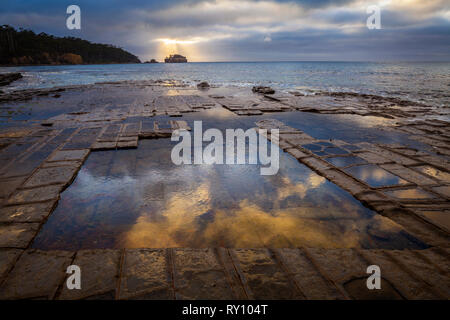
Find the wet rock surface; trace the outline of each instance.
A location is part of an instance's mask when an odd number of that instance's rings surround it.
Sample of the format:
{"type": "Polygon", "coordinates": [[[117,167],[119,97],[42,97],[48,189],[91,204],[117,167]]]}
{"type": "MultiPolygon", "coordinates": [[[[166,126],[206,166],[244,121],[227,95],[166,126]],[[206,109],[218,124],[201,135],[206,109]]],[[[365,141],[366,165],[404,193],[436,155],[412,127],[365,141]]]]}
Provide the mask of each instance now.
{"type": "MultiPolygon", "coordinates": [[[[432,220],[426,219],[430,224],[425,223],[417,231],[417,224],[422,216],[420,209],[429,206],[437,205],[436,210],[446,210],[450,204],[448,196],[439,195],[434,188],[445,188],[440,182],[431,176],[415,170],[416,166],[421,165],[432,166],[431,162],[421,155],[396,153],[398,149],[388,146],[371,144],[366,142],[355,146],[344,142],[339,142],[335,145],[327,141],[314,140],[311,136],[310,144],[300,145],[290,144],[291,148],[299,150],[301,154],[298,160],[349,192],[370,207],[393,220],[402,224],[411,232],[429,244],[442,245],[450,240],[446,224],[438,223],[439,219],[432,220]],[[367,161],[370,165],[357,163],[336,167],[330,162],[323,161],[330,157],[329,153],[323,151],[325,145],[325,150],[329,148],[338,148],[349,156],[356,156],[367,161]],[[417,200],[418,196],[425,192],[430,195],[417,200]],[[378,191],[385,191],[383,196],[378,195],[378,191]],[[410,221],[405,225],[405,218],[410,221]],[[405,188],[408,184],[411,188],[405,188]],[[435,233],[429,229],[435,229],[435,233]]],[[[289,148],[289,140],[295,132],[299,137],[305,134],[299,130],[291,128],[276,120],[267,119],[256,122],[259,128],[266,129],[270,127],[290,132],[289,136],[281,134],[279,138],[279,144],[289,148]]],[[[292,150],[290,153],[295,154],[292,150]]]]}
{"type": "Polygon", "coordinates": [[[206,89],[210,88],[210,86],[208,82],[204,81],[202,82],[201,82],[197,84],[197,88],[202,89],[206,89]]]}
{"type": "Polygon", "coordinates": [[[0,74],[0,86],[4,86],[8,85],[13,82],[23,77],[21,73],[8,73],[4,74],[0,74]]]}
{"type": "MultiPolygon", "coordinates": [[[[0,133],[0,297],[6,299],[44,298],[49,299],[205,299],[211,297],[218,299],[361,299],[383,298],[396,299],[449,299],[449,271],[450,158],[450,123],[441,119],[448,116],[448,108],[435,109],[426,105],[397,99],[358,94],[324,94],[312,96],[285,93],[254,95],[210,89],[207,94],[174,81],[154,81],[136,84],[116,83],[70,88],[25,90],[0,94],[1,108],[16,108],[14,102],[30,99],[37,103],[65,106],[52,116],[22,120],[7,116],[9,127],[0,133]],[[421,250],[322,249],[318,248],[300,249],[144,249],[65,251],[42,251],[30,249],[30,244],[57,204],[61,192],[71,183],[90,153],[95,151],[139,148],[139,138],[168,138],[176,129],[191,130],[189,124],[181,118],[171,120],[184,114],[222,107],[240,116],[254,117],[258,129],[280,129],[279,144],[280,148],[321,176],[345,190],[378,214],[398,223],[411,235],[432,248],[421,250]],[[367,141],[358,143],[339,140],[331,136],[319,138],[266,115],[273,113],[302,112],[324,114],[341,114],[382,119],[383,130],[407,135],[422,146],[367,141]],[[74,260],[91,271],[81,292],[69,292],[63,289],[66,268],[74,260]],[[383,292],[375,294],[366,291],[362,277],[368,264],[379,264],[383,272],[383,292]],[[127,100],[113,93],[131,91],[127,100]],[[55,94],[61,94],[60,99],[52,99],[55,94]],[[80,91],[87,95],[82,100],[80,91]]],[[[383,231],[371,230],[376,237],[384,238],[383,231]]]]}
{"type": "Polygon", "coordinates": [[[33,239],[39,228],[39,224],[35,223],[19,223],[13,224],[0,225],[0,248],[27,248],[31,241],[33,239]]]}
{"type": "Polygon", "coordinates": [[[448,256],[449,250],[444,248],[393,251],[385,250],[328,249],[304,248],[300,249],[219,249],[141,249],[113,250],[83,250],[79,252],[0,249],[0,274],[0,295],[1,299],[140,299],[350,299],[448,299],[450,282],[448,275],[449,263],[448,256]],[[67,290],[65,284],[66,278],[65,269],[74,262],[84,270],[81,290],[67,290]],[[368,290],[366,284],[367,277],[366,268],[372,264],[379,265],[382,271],[382,290],[368,290]]]}
{"type": "Polygon", "coordinates": [[[96,299],[114,299],[116,296],[116,288],[118,279],[121,253],[119,250],[82,250],[77,252],[74,259],[73,264],[79,266],[83,273],[81,286],[84,290],[70,290],[64,285],[61,292],[58,296],[58,299],[63,300],[96,299]]]}
{"type": "Polygon", "coordinates": [[[270,87],[260,86],[256,86],[252,88],[252,92],[264,94],[274,94],[275,92],[275,90],[270,87]]]}

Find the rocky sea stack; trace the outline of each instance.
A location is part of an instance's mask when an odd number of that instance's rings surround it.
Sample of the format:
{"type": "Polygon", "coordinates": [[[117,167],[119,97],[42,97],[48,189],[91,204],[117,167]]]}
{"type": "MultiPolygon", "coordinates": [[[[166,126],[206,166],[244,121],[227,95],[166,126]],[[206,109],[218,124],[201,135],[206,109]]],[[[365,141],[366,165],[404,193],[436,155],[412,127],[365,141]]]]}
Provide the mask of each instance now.
{"type": "Polygon", "coordinates": [[[170,55],[170,56],[165,58],[165,63],[186,63],[188,62],[186,57],[183,56],[178,54],[173,54],[175,55],[170,55]]]}

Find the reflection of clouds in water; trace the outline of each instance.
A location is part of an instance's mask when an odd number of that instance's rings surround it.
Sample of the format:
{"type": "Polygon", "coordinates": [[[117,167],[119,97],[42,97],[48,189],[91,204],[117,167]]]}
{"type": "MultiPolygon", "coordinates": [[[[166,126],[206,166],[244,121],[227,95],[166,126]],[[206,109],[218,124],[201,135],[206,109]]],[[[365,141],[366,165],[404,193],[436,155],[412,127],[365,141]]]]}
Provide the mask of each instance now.
{"type": "Polygon", "coordinates": [[[312,188],[316,188],[323,184],[326,180],[325,178],[316,174],[312,172],[308,178],[308,181],[312,188]]]}
{"type": "Polygon", "coordinates": [[[365,230],[370,224],[370,230],[376,229],[383,234],[398,232],[400,228],[387,219],[377,216],[370,218],[361,217],[356,205],[343,201],[339,203],[341,207],[319,206],[303,207],[301,202],[294,208],[281,208],[279,203],[290,196],[297,196],[302,200],[310,188],[316,188],[325,182],[325,179],[311,172],[304,183],[294,183],[287,177],[281,177],[282,185],[278,187],[272,210],[266,210],[262,204],[270,195],[263,192],[253,193],[251,198],[243,198],[234,209],[213,208],[211,203],[217,196],[212,190],[210,182],[203,182],[190,192],[187,198],[184,192],[170,194],[161,208],[162,219],[151,219],[151,215],[143,211],[132,228],[122,235],[121,246],[130,247],[182,247],[189,246],[196,247],[219,246],[244,247],[259,247],[264,246],[289,247],[301,245],[327,247],[360,247],[365,230]],[[211,212],[205,225],[202,218],[211,212]]]}
{"type": "Polygon", "coordinates": [[[443,181],[450,182],[450,174],[447,173],[439,170],[435,168],[428,166],[424,166],[422,167],[418,167],[419,170],[431,176],[443,181]]]}
{"type": "Polygon", "coordinates": [[[269,214],[256,205],[251,205],[246,200],[240,203],[240,208],[231,214],[222,211],[218,212],[213,223],[209,224],[204,233],[205,242],[209,242],[214,239],[223,238],[228,240],[227,244],[237,247],[268,246],[281,247],[303,246],[336,247],[361,247],[361,232],[370,224],[377,224],[373,228],[382,230],[386,233],[398,232],[400,228],[392,223],[387,219],[376,219],[372,221],[364,219],[348,221],[344,220],[333,220],[329,221],[312,218],[312,219],[300,217],[304,215],[315,216],[316,208],[302,208],[279,210],[275,213],[269,214]]]}
{"type": "Polygon", "coordinates": [[[187,243],[195,237],[198,229],[196,218],[211,209],[209,186],[207,183],[203,183],[190,193],[190,197],[185,197],[184,195],[174,194],[167,200],[161,213],[164,218],[156,221],[151,221],[145,212],[139,217],[134,225],[126,233],[122,235],[122,242],[124,247],[168,247],[181,246],[182,243],[187,243]],[[177,241],[177,236],[182,237],[177,241]]]}
{"type": "MultiPolygon", "coordinates": [[[[206,247],[217,246],[240,247],[260,247],[264,246],[285,247],[303,246],[344,247],[376,246],[367,234],[371,232],[381,239],[387,238],[390,244],[401,229],[385,218],[372,214],[337,190],[323,178],[289,157],[285,157],[279,174],[275,176],[259,176],[259,166],[239,165],[193,165],[177,166],[165,163],[162,157],[167,151],[166,145],[162,148],[143,149],[132,156],[116,153],[110,166],[97,166],[97,162],[91,162],[90,167],[81,170],[74,186],[68,189],[70,196],[65,196],[68,208],[75,199],[77,216],[82,218],[75,229],[85,243],[91,243],[93,229],[98,237],[108,237],[115,247],[206,247]],[[92,224],[94,228],[81,230],[86,223],[92,224]]],[[[66,223],[60,214],[60,226],[66,223]]],[[[103,157],[89,159],[101,162],[103,157]]]]}
{"type": "Polygon", "coordinates": [[[277,200],[281,200],[293,195],[298,195],[302,200],[305,196],[307,191],[307,186],[306,186],[302,183],[295,183],[297,184],[292,183],[289,177],[284,176],[283,178],[282,176],[282,185],[277,188],[278,199],[274,199],[277,200]]]}
{"type": "Polygon", "coordinates": [[[297,208],[279,209],[273,212],[268,212],[248,199],[242,200],[236,210],[216,210],[212,220],[202,229],[197,218],[211,210],[209,202],[209,188],[207,184],[203,184],[194,192],[194,196],[189,199],[175,196],[168,200],[166,208],[163,212],[165,219],[157,221],[151,221],[144,216],[139,217],[131,229],[124,234],[121,243],[126,247],[183,247],[187,246],[196,247],[221,246],[240,247],[257,247],[268,246],[277,247],[314,246],[334,248],[341,247],[361,247],[364,236],[364,231],[369,230],[377,237],[390,239],[393,235],[401,230],[395,223],[383,217],[376,215],[371,219],[348,219],[345,212],[340,212],[340,219],[320,219],[329,216],[328,209],[308,208],[297,208]]]}
{"type": "Polygon", "coordinates": [[[278,186],[277,190],[278,196],[278,201],[286,198],[293,195],[298,195],[302,200],[306,195],[307,191],[313,188],[317,188],[326,181],[326,179],[318,175],[313,172],[311,172],[306,180],[306,183],[301,182],[293,183],[289,177],[285,176],[281,177],[282,184],[278,186]]]}
{"type": "Polygon", "coordinates": [[[369,180],[383,181],[383,180],[388,178],[390,175],[388,172],[381,168],[367,167],[367,169],[363,166],[358,168],[360,168],[360,175],[361,179],[366,180],[364,181],[371,179],[369,180]]]}

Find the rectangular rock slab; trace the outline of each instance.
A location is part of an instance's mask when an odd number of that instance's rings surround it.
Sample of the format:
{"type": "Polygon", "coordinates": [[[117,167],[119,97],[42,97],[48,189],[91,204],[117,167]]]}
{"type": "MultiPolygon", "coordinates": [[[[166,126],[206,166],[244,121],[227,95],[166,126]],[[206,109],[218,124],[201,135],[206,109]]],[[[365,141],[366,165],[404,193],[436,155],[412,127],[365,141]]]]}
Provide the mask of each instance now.
{"type": "Polygon", "coordinates": [[[305,158],[301,159],[301,162],[305,164],[314,170],[315,170],[321,173],[325,171],[326,170],[331,168],[329,164],[327,162],[320,159],[317,159],[313,157],[309,157],[311,158],[305,158]]]}
{"type": "Polygon", "coordinates": [[[119,271],[119,266],[121,250],[99,249],[93,250],[81,250],[77,252],[73,264],[79,266],[81,270],[81,290],[70,290],[64,285],[62,291],[58,299],[63,300],[74,300],[90,298],[91,299],[97,299],[96,296],[100,296],[104,298],[111,299],[115,299],[116,288],[119,271]]]}
{"type": "Polygon", "coordinates": [[[308,299],[321,299],[319,300],[328,299],[345,299],[345,298],[332,283],[322,276],[320,272],[304,254],[298,249],[284,248],[286,249],[275,249],[289,270],[293,275],[294,280],[300,288],[302,292],[306,297],[308,299]]]}
{"type": "Polygon", "coordinates": [[[0,222],[40,222],[48,217],[52,210],[56,205],[56,200],[42,203],[29,204],[14,206],[4,207],[0,209],[0,222]]]}
{"type": "Polygon", "coordinates": [[[381,270],[383,278],[389,281],[391,285],[399,291],[402,295],[408,299],[438,299],[439,297],[432,293],[426,284],[413,277],[405,270],[403,270],[401,266],[397,265],[388,255],[384,254],[384,250],[361,250],[361,254],[368,260],[370,264],[378,265],[381,270]]]}
{"type": "Polygon", "coordinates": [[[219,262],[213,249],[174,249],[174,281],[177,294],[177,298],[193,300],[194,299],[228,299],[226,300],[235,299],[232,288],[228,282],[226,273],[223,267],[219,262]]]}
{"type": "Polygon", "coordinates": [[[295,148],[290,148],[285,151],[297,159],[306,158],[304,157],[309,157],[310,155],[303,152],[295,148]]]}
{"type": "Polygon", "coordinates": [[[46,162],[42,163],[41,168],[59,167],[64,166],[69,166],[80,167],[82,166],[82,162],[80,161],[58,161],[56,162],[46,162]]]}
{"type": "Polygon", "coordinates": [[[279,140],[278,143],[279,148],[283,150],[284,151],[286,151],[288,149],[293,148],[293,146],[285,140],[279,140]]]}
{"type": "Polygon", "coordinates": [[[24,251],[23,250],[17,249],[1,249],[0,252],[0,284],[5,276],[6,276],[7,272],[11,269],[20,253],[24,251]]]}
{"type": "Polygon", "coordinates": [[[97,142],[92,146],[92,150],[109,150],[116,149],[117,144],[114,140],[114,142],[97,142]]]}
{"type": "Polygon", "coordinates": [[[26,177],[19,177],[21,178],[4,179],[0,180],[0,198],[6,198],[14,191],[24,182],[25,178],[26,177]]]}
{"type": "Polygon", "coordinates": [[[363,192],[355,195],[355,198],[359,200],[360,201],[369,203],[372,202],[388,202],[392,204],[392,201],[387,197],[383,194],[379,192],[375,191],[366,191],[368,192],[363,192]]]}
{"type": "Polygon", "coordinates": [[[0,247],[9,248],[26,248],[37,233],[39,227],[39,223],[18,223],[16,224],[0,225],[0,247]]]}
{"type": "Polygon", "coordinates": [[[52,299],[58,288],[65,278],[67,267],[71,264],[73,253],[66,251],[43,251],[31,249],[24,252],[0,288],[0,299],[29,299],[33,298],[46,299],[52,299]]]}
{"type": "Polygon", "coordinates": [[[393,161],[389,159],[371,152],[360,152],[362,153],[357,153],[356,155],[361,158],[372,164],[379,164],[392,163],[393,161]]]}
{"type": "Polygon", "coordinates": [[[62,161],[79,161],[83,162],[85,160],[89,153],[89,149],[81,149],[79,150],[64,150],[55,152],[47,161],[49,162],[62,161]]]}
{"type": "Polygon", "coordinates": [[[133,148],[137,148],[138,146],[138,140],[136,139],[137,140],[123,141],[118,141],[117,146],[118,149],[124,149],[133,148]]]}
{"type": "Polygon", "coordinates": [[[280,265],[275,262],[267,249],[232,249],[230,252],[237,269],[239,269],[240,276],[246,280],[244,280],[250,289],[252,294],[255,299],[303,299],[302,295],[290,280],[285,272],[281,269],[280,265]]]}
{"type": "Polygon", "coordinates": [[[422,156],[417,158],[424,162],[425,162],[434,166],[440,169],[447,171],[450,166],[450,161],[447,160],[442,158],[443,157],[429,156],[422,156]]]}
{"type": "Polygon", "coordinates": [[[329,180],[340,187],[354,195],[361,192],[369,190],[370,189],[361,183],[355,180],[343,173],[339,171],[331,169],[332,170],[325,170],[325,171],[321,173],[329,180]]]}
{"type": "Polygon", "coordinates": [[[365,261],[359,257],[357,253],[352,249],[336,249],[308,248],[307,251],[310,256],[319,265],[320,265],[326,275],[332,279],[337,284],[342,285],[353,278],[364,277],[366,276],[366,270],[367,266],[365,261]]]}
{"type": "Polygon", "coordinates": [[[414,212],[422,217],[429,222],[448,232],[450,235],[450,210],[414,210],[414,212]]]}
{"type": "MultiPolygon", "coordinates": [[[[390,255],[395,257],[395,259],[399,261],[431,286],[435,288],[444,299],[448,299],[450,292],[450,277],[448,276],[448,272],[450,269],[447,269],[447,273],[444,271],[436,268],[431,264],[424,259],[420,259],[419,257],[423,257],[420,251],[415,251],[420,253],[416,255],[413,251],[407,250],[394,250],[389,252],[390,255]]],[[[428,251],[431,249],[426,249],[424,251],[428,251]]]]}
{"type": "Polygon", "coordinates": [[[397,163],[400,164],[405,165],[407,166],[420,164],[420,162],[416,160],[395,153],[384,149],[378,148],[377,148],[373,151],[380,155],[392,160],[397,163]]]}
{"type": "Polygon", "coordinates": [[[50,200],[54,200],[59,198],[59,195],[63,188],[63,185],[50,185],[52,186],[47,186],[30,189],[19,190],[14,193],[7,202],[7,205],[21,204],[37,202],[42,202],[50,200]]]}
{"type": "Polygon", "coordinates": [[[139,137],[140,136],[134,135],[130,136],[120,136],[117,142],[122,142],[133,141],[137,141],[139,137]]]}
{"type": "Polygon", "coordinates": [[[399,224],[410,234],[427,244],[433,246],[448,246],[449,240],[450,238],[447,232],[443,231],[439,228],[433,224],[425,221],[414,213],[414,211],[399,207],[392,208],[388,208],[380,210],[379,213],[389,218],[399,224]]]}
{"type": "Polygon", "coordinates": [[[384,164],[386,165],[381,165],[381,167],[390,172],[400,177],[401,178],[416,184],[419,185],[429,185],[436,184],[436,181],[421,174],[411,169],[410,169],[398,164],[384,164]]]}
{"type": "Polygon", "coordinates": [[[450,269],[450,260],[448,255],[450,254],[450,250],[449,249],[441,248],[434,247],[426,250],[418,250],[415,252],[429,261],[436,265],[443,271],[448,273],[450,269]]]}
{"type": "Polygon", "coordinates": [[[71,183],[79,168],[74,166],[60,166],[62,167],[39,168],[26,182],[22,188],[30,188],[47,185],[54,184],[60,184],[66,186],[71,183]]]}
{"type": "Polygon", "coordinates": [[[167,250],[163,249],[126,249],[125,254],[120,282],[119,299],[174,299],[174,293],[171,286],[171,277],[168,269],[167,254],[167,250]]]}
{"type": "Polygon", "coordinates": [[[433,187],[432,190],[437,193],[445,197],[450,198],[450,185],[443,185],[445,186],[441,186],[433,187]]]}

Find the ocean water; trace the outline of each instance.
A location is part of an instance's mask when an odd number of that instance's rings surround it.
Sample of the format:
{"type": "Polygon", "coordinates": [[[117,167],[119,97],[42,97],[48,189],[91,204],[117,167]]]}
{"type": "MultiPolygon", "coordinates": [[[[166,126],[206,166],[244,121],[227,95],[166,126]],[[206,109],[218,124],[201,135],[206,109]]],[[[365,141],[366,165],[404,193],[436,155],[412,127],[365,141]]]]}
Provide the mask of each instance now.
{"type": "Polygon", "coordinates": [[[450,101],[450,62],[413,62],[391,63],[358,62],[218,62],[216,63],[158,64],[77,65],[73,66],[42,66],[4,67],[0,68],[0,73],[7,72],[23,72],[24,78],[1,89],[5,91],[32,88],[45,88],[70,85],[90,84],[110,81],[172,79],[185,81],[189,84],[194,84],[199,81],[207,81],[211,84],[221,86],[241,86],[268,85],[280,90],[297,90],[307,94],[311,94],[320,91],[369,93],[385,96],[399,97],[436,106],[448,106],[450,101]]]}

